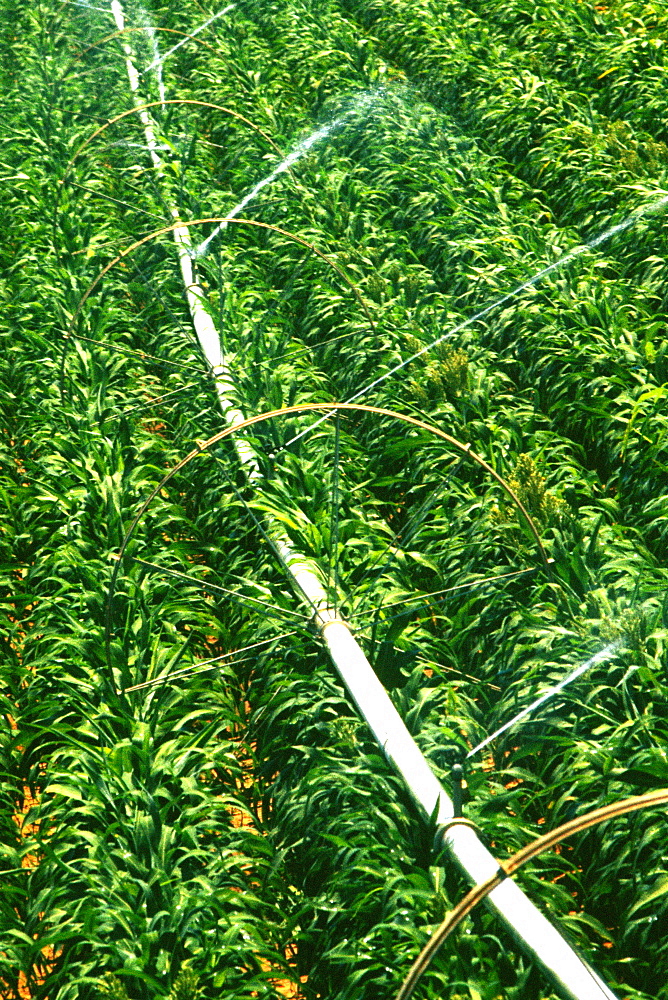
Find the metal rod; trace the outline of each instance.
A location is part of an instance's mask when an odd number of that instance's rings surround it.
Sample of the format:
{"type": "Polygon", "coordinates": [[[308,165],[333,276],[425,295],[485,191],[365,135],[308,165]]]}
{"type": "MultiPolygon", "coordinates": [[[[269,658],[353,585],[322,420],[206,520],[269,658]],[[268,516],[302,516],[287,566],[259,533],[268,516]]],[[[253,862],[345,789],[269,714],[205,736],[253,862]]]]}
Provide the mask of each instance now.
{"type": "Polygon", "coordinates": [[[160,685],[170,684],[177,679],[192,676],[213,669],[218,666],[235,666],[253,659],[255,657],[243,657],[239,659],[233,658],[240,653],[252,651],[281,640],[299,634],[299,629],[259,641],[248,646],[216,656],[207,660],[197,661],[189,667],[151,679],[123,689],[118,693],[130,693],[160,685]]]}
{"type": "Polygon", "coordinates": [[[296,617],[304,621],[306,620],[304,615],[298,612],[275,605],[249,595],[239,595],[234,591],[220,586],[204,578],[198,578],[169,567],[164,567],[150,561],[138,557],[130,556],[131,560],[139,565],[156,570],[160,573],[176,577],[194,585],[205,591],[207,590],[228,596],[240,603],[248,601],[267,609],[275,611],[280,614],[292,617],[296,617]]]}

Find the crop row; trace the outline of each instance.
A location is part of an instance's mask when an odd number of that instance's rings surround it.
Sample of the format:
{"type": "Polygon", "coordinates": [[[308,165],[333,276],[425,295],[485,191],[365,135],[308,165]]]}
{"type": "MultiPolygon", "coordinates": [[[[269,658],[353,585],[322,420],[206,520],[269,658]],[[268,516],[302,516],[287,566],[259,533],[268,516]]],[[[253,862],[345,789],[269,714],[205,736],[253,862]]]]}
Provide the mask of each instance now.
{"type": "MultiPolygon", "coordinates": [[[[187,326],[168,240],[137,251],[114,268],[76,320],[77,343],[62,341],[84,292],[108,258],[161,223],[165,209],[146,168],[140,129],[125,120],[64,168],[93,126],[126,108],[122,59],[106,55],[117,42],[79,54],[93,38],[88,13],[45,10],[25,18],[12,58],[24,60],[20,91],[7,98],[12,121],[11,170],[17,173],[7,279],[12,367],[6,389],[6,496],[22,519],[3,518],[6,575],[10,614],[6,684],[16,730],[8,743],[3,818],[10,870],[37,852],[40,865],[14,874],[3,918],[13,934],[1,978],[19,990],[18,968],[33,976],[33,994],[92,995],[105,971],[119,976],[132,996],[194,987],[189,967],[209,995],[275,995],[276,975],[305,976],[304,995],[376,996],[391,989],[460,884],[432,859],[429,839],[341,698],[320,653],[294,637],[248,667],[224,669],[213,684],[195,678],[152,695],[117,696],[117,688],[290,628],[174,579],[127,566],[116,604],[112,683],[103,657],[108,554],[117,550],[130,510],[192,442],[216,430],[212,398],[187,326]],[[43,827],[11,838],[26,784],[40,800],[23,824],[43,827]],[[264,838],[230,826],[228,805],[247,810],[264,838]],[[43,985],[33,970],[44,947],[54,964],[43,985]]],[[[472,771],[470,811],[497,846],[519,847],[530,829],[665,779],[662,663],[665,637],[665,521],[659,484],[665,481],[665,425],[641,391],[665,382],[658,229],[651,219],[631,255],[581,256],[573,266],[386,381],[371,401],[427,414],[515,480],[556,560],[553,580],[535,574],[498,590],[480,589],[394,617],[377,606],[535,564],[535,553],[512,512],[476,471],[452,462],[429,439],[365,417],[343,421],[340,515],[332,520],[334,434],[322,431],[267,466],[264,506],[280,511],[296,542],[319,558],[333,553],[347,604],[381,676],[439,772],[578,658],[619,637],[625,645],[546,720],[495,746],[495,772],[472,771]]],[[[242,403],[251,412],[296,401],[345,398],[580,242],[534,179],[508,170],[509,152],[487,124],[478,138],[468,117],[454,124],[430,91],[423,97],[391,85],[375,106],[257,201],[262,220],[292,231],[331,257],[360,288],[375,326],[334,270],[278,234],[232,225],[200,267],[222,324],[242,403]]],[[[240,110],[286,149],[313,113],[337,115],[364,86],[393,76],[384,36],[378,48],[337,12],[246,5],[164,66],[171,95],[240,110]]],[[[530,893],[565,922],[606,973],[651,996],[663,981],[658,936],[663,839],[651,816],[588,835],[573,853],[552,857],[529,880],[530,893]]],[[[288,608],[287,590],[254,535],[251,516],[227,455],[217,453],[157,502],[133,554],[202,576],[288,608]]],[[[155,110],[174,153],[167,181],[192,217],[222,214],[276,162],[261,139],[213,108],[155,110]]],[[[506,955],[485,916],[453,957],[443,959],[428,988],[490,996],[541,994],[537,974],[506,955]]],[[[159,27],[190,31],[204,18],[198,4],[153,11],[159,27]]],[[[298,420],[257,436],[271,450],[306,425],[298,420]]],[[[391,54],[409,76],[430,56],[424,40],[411,60],[391,54]]]]}

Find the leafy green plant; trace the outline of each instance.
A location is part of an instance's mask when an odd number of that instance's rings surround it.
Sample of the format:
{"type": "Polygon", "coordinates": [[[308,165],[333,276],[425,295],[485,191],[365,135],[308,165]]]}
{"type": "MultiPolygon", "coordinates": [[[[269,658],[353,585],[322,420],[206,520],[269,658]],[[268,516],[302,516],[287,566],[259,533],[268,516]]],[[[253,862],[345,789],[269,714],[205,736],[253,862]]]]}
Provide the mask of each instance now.
{"type": "MultiPolygon", "coordinates": [[[[273,997],[298,990],[307,999],[389,996],[464,886],[433,854],[431,837],[344,698],[257,523],[267,509],[278,514],[296,545],[324,564],[323,576],[436,773],[447,785],[452,764],[549,686],[614,640],[616,653],[468,766],[468,810],[501,856],[584,809],[664,784],[666,603],[665,236],[657,213],[507,299],[508,294],[665,188],[665,13],[650,4],[404,3],[241,2],[164,62],[163,82],[173,102],[150,108],[168,165],[163,180],[185,219],[223,216],[299,142],[376,87],[368,111],[336,130],[245,208],[250,218],[294,233],[334,261],[365,298],[361,303],[329,266],[273,230],[229,225],[197,268],[222,334],[237,399],[246,411],[347,398],[384,376],[363,400],[424,417],[477,452],[511,484],[538,524],[552,559],[548,576],[498,488],[428,435],[357,413],[307,432],[309,415],[251,429],[261,460],[262,498],[243,485],[230,450],[201,458],[156,497],[127,557],[107,616],[113,558],[135,511],[176,462],[220,429],[215,394],[190,327],[169,234],[122,258],[81,305],[83,295],[110,260],[172,219],[150,168],[138,116],[129,113],[123,42],[147,65],[155,57],[144,19],[175,43],[218,11],[198,3],[127,5],[131,30],[117,37],[104,13],[85,6],[5,2],[2,41],[2,372],[0,376],[0,566],[4,735],[0,746],[0,828],[5,891],[0,909],[0,991],[10,996],[273,997]],[[214,105],[243,114],[272,141],[214,105]]],[[[526,888],[625,997],[660,998],[667,978],[665,836],[661,823],[639,817],[586,833],[575,849],[545,856],[526,878],[526,888]]],[[[424,982],[424,997],[542,997],[549,989],[537,969],[514,952],[490,914],[481,914],[452,955],[441,955],[424,982]]],[[[156,78],[145,72],[140,83],[147,102],[160,100],[156,78]]]]}

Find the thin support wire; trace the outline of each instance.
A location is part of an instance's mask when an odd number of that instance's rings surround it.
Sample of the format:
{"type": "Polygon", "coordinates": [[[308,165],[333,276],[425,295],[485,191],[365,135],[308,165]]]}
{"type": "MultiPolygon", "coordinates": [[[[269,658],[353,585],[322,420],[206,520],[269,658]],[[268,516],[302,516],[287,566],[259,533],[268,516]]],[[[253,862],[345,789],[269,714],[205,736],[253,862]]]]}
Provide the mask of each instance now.
{"type": "Polygon", "coordinates": [[[129,693],[157,686],[177,679],[181,679],[214,669],[217,665],[222,665],[222,661],[227,661],[226,666],[235,666],[240,663],[247,662],[254,657],[244,657],[240,659],[229,659],[239,654],[254,651],[262,647],[299,634],[299,629],[269,638],[239,649],[231,651],[205,661],[200,661],[192,667],[150,680],[122,689],[119,693],[129,693]]]}
{"type": "Polygon", "coordinates": [[[177,389],[152,398],[142,403],[125,410],[118,411],[121,416],[126,417],[134,412],[147,409],[172,397],[177,396],[193,388],[201,388],[201,383],[191,382],[177,389]]]}
{"type": "MultiPolygon", "coordinates": [[[[408,598],[385,605],[380,605],[372,610],[358,611],[348,616],[351,621],[363,615],[377,615],[381,610],[386,611],[392,608],[413,604],[416,606],[410,610],[417,610],[428,600],[441,595],[449,595],[456,592],[476,590],[482,587],[495,584],[496,582],[535,573],[543,567],[536,566],[525,570],[515,571],[509,573],[490,576],[483,579],[432,592],[415,597],[408,598]]],[[[405,611],[397,615],[391,616],[386,621],[391,621],[406,614],[405,611]]],[[[441,600],[431,602],[437,604],[443,603],[448,598],[444,596],[441,600]]]]}
{"type": "Polygon", "coordinates": [[[113,352],[123,353],[135,357],[140,360],[149,360],[181,369],[197,372],[203,375],[209,374],[205,368],[192,364],[188,364],[149,354],[141,350],[129,348],[123,346],[109,341],[96,339],[79,334],[68,334],[64,336],[64,340],[78,340],[96,345],[105,347],[113,352]]]}
{"type": "Polygon", "coordinates": [[[161,573],[178,578],[199,586],[204,589],[222,594],[242,604],[247,601],[257,604],[265,608],[293,618],[297,618],[305,622],[308,620],[306,616],[298,612],[287,609],[281,607],[247,595],[240,595],[231,590],[212,583],[207,580],[194,577],[180,571],[161,566],[153,562],[132,556],[127,556],[131,561],[148,568],[154,569],[161,573]]]}
{"type": "Polygon", "coordinates": [[[70,179],[68,183],[75,187],[120,206],[130,210],[150,217],[163,222],[163,217],[143,209],[135,205],[131,205],[128,203],[115,198],[107,194],[81,184],[70,179]]]}
{"type": "Polygon", "coordinates": [[[440,670],[455,673],[459,676],[466,679],[488,688],[497,692],[501,692],[503,688],[488,681],[481,681],[481,679],[464,671],[459,668],[443,664],[437,661],[418,653],[415,658],[418,661],[437,668],[440,670]]]}
{"type": "MultiPolygon", "coordinates": [[[[300,347],[294,347],[282,354],[274,355],[268,361],[262,360],[247,363],[245,366],[248,369],[259,367],[273,368],[276,361],[281,359],[316,351],[339,341],[347,339],[355,334],[357,331],[351,333],[341,334],[334,337],[311,345],[307,343],[300,347]]],[[[271,312],[267,315],[271,316],[271,312]]]]}

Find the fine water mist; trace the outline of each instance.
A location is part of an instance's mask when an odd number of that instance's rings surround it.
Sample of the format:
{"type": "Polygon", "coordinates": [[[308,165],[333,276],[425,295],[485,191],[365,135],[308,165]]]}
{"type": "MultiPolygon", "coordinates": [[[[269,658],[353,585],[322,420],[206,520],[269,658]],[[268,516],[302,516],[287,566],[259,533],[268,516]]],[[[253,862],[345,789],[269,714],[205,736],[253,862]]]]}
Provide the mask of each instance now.
{"type": "Polygon", "coordinates": [[[225,220],[218,225],[213,231],[193,252],[194,258],[201,258],[205,256],[212,241],[227,227],[227,223],[235,218],[262,190],[287,171],[316,145],[327,139],[340,128],[346,124],[358,113],[365,110],[378,98],[379,90],[366,92],[358,96],[348,111],[331,122],[314,131],[311,135],[300,141],[278,166],[268,175],[255,185],[252,189],[228,214],[225,220]]]}
{"type": "Polygon", "coordinates": [[[566,266],[584,253],[596,248],[616,235],[629,229],[647,215],[661,212],[668,204],[668,195],[631,213],[625,220],[602,233],[596,237],[545,267],[507,293],[438,338],[351,396],[346,402],[354,402],[393,375],[436,347],[441,343],[483,318],[494,310],[515,298],[524,291],[536,285],[549,274],[566,266]]]}

